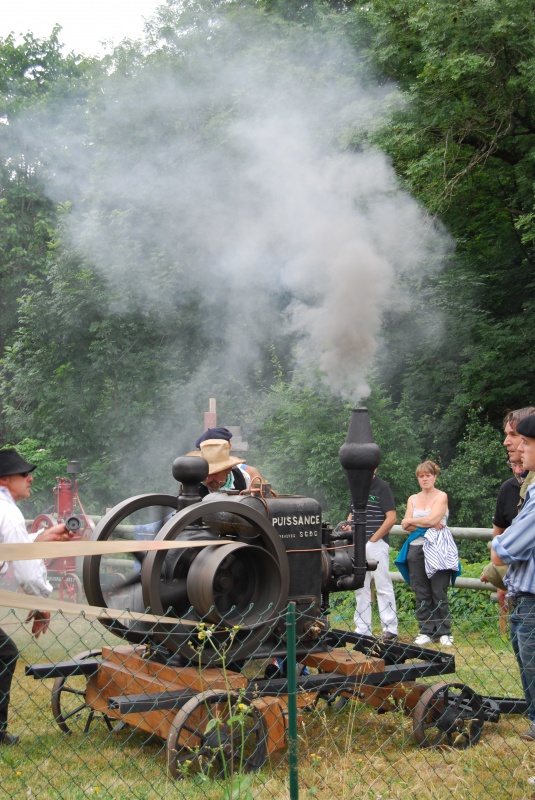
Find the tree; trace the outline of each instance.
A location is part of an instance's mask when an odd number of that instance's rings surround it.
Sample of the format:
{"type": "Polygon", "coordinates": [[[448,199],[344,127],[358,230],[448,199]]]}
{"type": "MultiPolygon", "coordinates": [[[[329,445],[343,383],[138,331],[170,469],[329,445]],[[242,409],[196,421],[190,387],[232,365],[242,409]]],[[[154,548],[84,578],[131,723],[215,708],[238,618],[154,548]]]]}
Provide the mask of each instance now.
{"type": "Polygon", "coordinates": [[[3,288],[0,297],[0,359],[6,343],[16,327],[17,315],[17,300],[31,277],[45,274],[48,249],[53,238],[57,221],[55,205],[45,194],[43,180],[46,168],[46,143],[37,151],[19,138],[17,122],[24,116],[28,125],[38,125],[38,118],[32,115],[37,106],[40,110],[56,106],[67,97],[78,100],[87,92],[88,77],[96,67],[96,62],[70,54],[66,56],[62,54],[58,26],[48,39],[38,39],[28,32],[18,45],[12,35],[0,40],[0,123],[3,129],[0,150],[0,280],[3,288]]]}
{"type": "MultiPolygon", "coordinates": [[[[346,518],[350,500],[347,479],[339,461],[339,451],[345,439],[351,415],[351,405],[339,397],[334,397],[323,385],[316,371],[314,374],[295,373],[290,380],[284,380],[282,373],[266,394],[262,406],[254,411],[253,428],[258,445],[258,460],[256,464],[278,492],[305,494],[319,499],[323,504],[327,518],[334,524],[346,518]]],[[[421,459],[420,442],[411,424],[378,389],[374,389],[366,402],[375,439],[381,450],[379,473],[392,487],[399,511],[414,488],[414,469],[421,459]]]]}
{"type": "MultiPolygon", "coordinates": [[[[353,4],[350,13],[355,19],[354,35],[359,47],[364,47],[379,79],[392,78],[401,88],[406,101],[372,139],[392,155],[398,174],[433,214],[439,215],[456,241],[456,252],[448,268],[432,280],[415,314],[443,316],[442,336],[425,335],[400,358],[399,369],[390,371],[389,382],[398,386],[397,397],[414,417],[429,421],[451,457],[471,407],[480,409],[497,426],[506,408],[526,405],[532,390],[532,373],[524,337],[534,321],[535,254],[533,244],[533,192],[535,171],[534,20],[532,4],[524,0],[475,0],[471,2],[373,0],[367,5],[353,4]]],[[[415,283],[412,290],[418,295],[423,287],[415,283]]],[[[399,334],[398,320],[394,320],[394,337],[399,334]]],[[[430,434],[428,445],[437,444],[430,434]]]]}

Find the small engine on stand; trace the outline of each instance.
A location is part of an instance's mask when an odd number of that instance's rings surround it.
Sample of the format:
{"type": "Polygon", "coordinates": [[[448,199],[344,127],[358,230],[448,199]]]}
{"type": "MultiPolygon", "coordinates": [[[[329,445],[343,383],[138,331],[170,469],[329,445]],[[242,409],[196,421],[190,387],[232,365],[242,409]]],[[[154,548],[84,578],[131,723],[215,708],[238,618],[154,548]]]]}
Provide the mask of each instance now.
{"type": "MultiPolygon", "coordinates": [[[[346,440],[340,451],[340,460],[346,472],[355,515],[351,530],[340,535],[323,523],[320,502],[308,497],[291,495],[276,496],[258,491],[238,494],[219,492],[200,500],[197,487],[208,473],[208,463],[201,457],[185,456],[175,460],[172,473],[183,489],[179,495],[141,495],[122,502],[103,517],[91,538],[98,540],[108,539],[127,529],[123,522],[135,512],[154,506],[177,510],[156,534],[156,540],[215,542],[213,546],[147,552],[140,557],[141,567],[119,587],[124,593],[130,583],[132,590],[126,601],[131,611],[143,611],[148,608],[163,621],[152,630],[146,625],[108,622],[110,629],[134,643],[152,641],[155,646],[186,662],[199,659],[198,644],[199,626],[212,626],[200,658],[206,664],[212,657],[212,649],[224,649],[232,660],[250,656],[285,653],[285,628],[280,616],[291,600],[296,604],[298,624],[297,635],[298,653],[322,647],[322,635],[328,631],[329,592],[361,588],[367,570],[376,567],[365,560],[366,504],[373,474],[381,456],[374,441],[366,409],[354,409],[346,440]],[[165,616],[184,621],[180,624],[165,624],[165,616]]],[[[89,603],[106,608],[111,593],[103,588],[101,555],[84,558],[84,587],[89,603]]]]}

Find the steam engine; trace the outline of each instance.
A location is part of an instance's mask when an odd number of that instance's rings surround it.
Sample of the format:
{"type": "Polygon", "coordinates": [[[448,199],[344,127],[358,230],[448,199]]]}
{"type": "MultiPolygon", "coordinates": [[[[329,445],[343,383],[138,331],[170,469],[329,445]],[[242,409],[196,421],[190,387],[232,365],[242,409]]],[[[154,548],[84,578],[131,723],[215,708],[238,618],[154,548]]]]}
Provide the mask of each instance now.
{"type": "MultiPolygon", "coordinates": [[[[127,588],[128,609],[141,612],[147,610],[160,618],[159,624],[105,622],[112,631],[132,642],[148,644],[157,658],[174,664],[199,663],[208,664],[224,652],[227,659],[235,662],[252,656],[285,655],[286,649],[284,611],[291,600],[297,605],[297,654],[322,648],[322,639],[328,629],[329,592],[361,588],[367,570],[376,566],[365,562],[366,507],[372,476],[381,456],[374,442],[366,409],[353,409],[348,435],[340,451],[340,460],[347,476],[355,515],[349,531],[337,533],[324,523],[319,502],[304,496],[276,496],[261,491],[241,494],[214,493],[201,500],[196,489],[209,472],[206,460],[193,456],[176,459],[172,473],[183,489],[179,495],[143,495],[121,502],[101,520],[92,538],[101,540],[115,537],[124,520],[137,511],[153,506],[163,506],[171,515],[156,535],[156,540],[182,542],[185,546],[171,550],[140,553],[139,564],[118,595],[124,599],[127,588]]],[[[84,587],[89,603],[105,608],[113,595],[103,587],[101,555],[84,558],[84,587]]]]}

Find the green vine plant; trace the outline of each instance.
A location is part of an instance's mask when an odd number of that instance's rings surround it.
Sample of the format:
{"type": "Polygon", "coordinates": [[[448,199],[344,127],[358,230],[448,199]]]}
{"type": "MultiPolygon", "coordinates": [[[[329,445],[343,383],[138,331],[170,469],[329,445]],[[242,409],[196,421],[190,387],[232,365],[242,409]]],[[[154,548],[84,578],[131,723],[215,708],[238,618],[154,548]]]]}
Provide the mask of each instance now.
{"type": "Polygon", "coordinates": [[[251,776],[246,773],[257,769],[264,762],[265,732],[261,715],[244,693],[244,689],[233,689],[229,678],[228,653],[241,626],[237,625],[230,629],[228,637],[222,645],[214,635],[216,626],[200,622],[196,633],[199,675],[203,680],[202,654],[208,644],[213,651],[213,663],[220,666],[225,686],[224,690],[204,690],[201,705],[197,706],[191,716],[191,722],[184,726],[187,739],[192,741],[182,742],[177,739],[176,749],[177,773],[181,778],[192,777],[207,783],[213,776],[221,780],[224,800],[252,800],[251,776]]]}

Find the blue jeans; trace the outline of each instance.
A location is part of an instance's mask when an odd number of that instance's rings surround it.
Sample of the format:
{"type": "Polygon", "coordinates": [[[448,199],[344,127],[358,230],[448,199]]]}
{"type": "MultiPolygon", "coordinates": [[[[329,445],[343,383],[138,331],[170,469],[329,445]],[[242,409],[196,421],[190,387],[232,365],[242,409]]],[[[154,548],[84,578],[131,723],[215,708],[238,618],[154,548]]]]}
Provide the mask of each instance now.
{"type": "Polygon", "coordinates": [[[522,685],[527,706],[527,713],[530,720],[535,722],[535,597],[518,597],[518,603],[510,615],[510,633],[512,646],[519,666],[522,685]]]}

